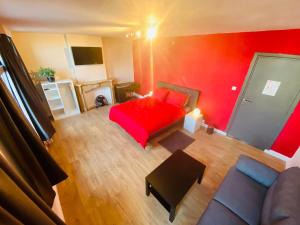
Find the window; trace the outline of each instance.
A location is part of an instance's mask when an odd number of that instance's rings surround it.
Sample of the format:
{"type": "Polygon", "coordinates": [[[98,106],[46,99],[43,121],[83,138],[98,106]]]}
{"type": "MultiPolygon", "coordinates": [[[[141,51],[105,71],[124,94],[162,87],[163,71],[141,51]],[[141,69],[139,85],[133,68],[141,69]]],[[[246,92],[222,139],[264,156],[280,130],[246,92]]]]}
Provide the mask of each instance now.
{"type": "Polygon", "coordinates": [[[1,55],[0,56],[0,67],[2,67],[2,74],[0,74],[1,78],[4,82],[6,86],[10,92],[13,97],[16,101],[19,107],[25,116],[26,118],[32,126],[35,129],[32,123],[24,105],[21,100],[19,95],[15,87],[14,83],[13,83],[9,74],[8,71],[5,70],[4,64],[2,60],[1,55]]]}

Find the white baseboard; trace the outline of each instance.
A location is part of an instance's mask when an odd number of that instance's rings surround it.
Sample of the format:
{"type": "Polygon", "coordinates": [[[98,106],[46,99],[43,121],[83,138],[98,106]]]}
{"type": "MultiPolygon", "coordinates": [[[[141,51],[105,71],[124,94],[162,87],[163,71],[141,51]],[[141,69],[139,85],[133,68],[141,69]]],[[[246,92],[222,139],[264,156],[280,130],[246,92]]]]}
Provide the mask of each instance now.
{"type": "Polygon", "coordinates": [[[290,158],[279,153],[271,149],[265,149],[264,152],[277,158],[282,160],[286,162],[289,160],[290,160],[290,158]]]}
{"type": "Polygon", "coordinates": [[[152,96],[152,92],[147,93],[149,94],[141,95],[135,92],[133,92],[133,96],[138,97],[136,98],[140,98],[151,97],[152,96]]]}
{"type": "Polygon", "coordinates": [[[144,96],[139,94],[135,92],[133,92],[133,96],[137,97],[138,98],[143,98],[144,96]]]}
{"type": "MultiPolygon", "coordinates": [[[[227,136],[227,133],[221,130],[214,128],[214,132],[215,132],[223,136],[227,136]]],[[[209,126],[207,124],[203,122],[202,125],[202,126],[206,128],[209,126]]]]}
{"type": "Polygon", "coordinates": [[[215,129],[215,132],[223,136],[227,136],[227,133],[221,130],[217,129],[215,129]]]}

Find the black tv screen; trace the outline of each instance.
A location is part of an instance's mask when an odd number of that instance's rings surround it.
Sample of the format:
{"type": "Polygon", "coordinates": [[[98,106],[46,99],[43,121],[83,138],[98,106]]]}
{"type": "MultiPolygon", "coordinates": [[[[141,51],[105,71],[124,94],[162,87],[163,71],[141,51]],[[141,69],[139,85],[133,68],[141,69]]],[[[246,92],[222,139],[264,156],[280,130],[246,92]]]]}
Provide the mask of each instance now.
{"type": "Polygon", "coordinates": [[[72,52],[75,65],[86,65],[99,64],[103,64],[102,49],[101,47],[71,47],[72,52]]]}

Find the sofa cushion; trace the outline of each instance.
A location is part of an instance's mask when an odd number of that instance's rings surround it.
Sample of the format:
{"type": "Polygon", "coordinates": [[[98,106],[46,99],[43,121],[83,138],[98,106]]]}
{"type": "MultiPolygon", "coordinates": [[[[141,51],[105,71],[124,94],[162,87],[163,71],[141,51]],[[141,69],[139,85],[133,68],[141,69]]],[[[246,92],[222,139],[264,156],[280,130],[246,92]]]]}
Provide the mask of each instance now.
{"type": "Polygon", "coordinates": [[[262,211],[261,224],[262,225],[270,225],[271,211],[272,205],[272,201],[274,193],[274,190],[277,183],[277,181],[276,180],[272,186],[271,186],[267,192],[264,202],[262,211]]]}
{"type": "Polygon", "coordinates": [[[300,206],[300,168],[293,167],[286,170],[280,174],[278,178],[276,183],[270,188],[266,197],[263,209],[262,218],[262,225],[273,224],[293,225],[300,224],[300,216],[299,212],[300,206]]]}
{"type": "Polygon", "coordinates": [[[283,219],[271,224],[272,225],[299,225],[299,221],[295,220],[297,219],[291,218],[285,218],[287,219],[283,219]]]}
{"type": "Polygon", "coordinates": [[[234,213],[236,214],[247,223],[250,225],[256,225],[260,224],[261,214],[262,209],[264,200],[267,190],[267,188],[261,185],[250,178],[244,174],[240,172],[235,168],[232,168],[228,173],[216,194],[214,199],[218,201],[228,208],[234,213]]]}
{"type": "Polygon", "coordinates": [[[214,200],[212,200],[209,204],[206,210],[202,216],[197,224],[198,225],[246,225],[248,224],[240,218],[223,205],[220,203],[214,200]]]}
{"type": "Polygon", "coordinates": [[[270,167],[259,162],[247,156],[243,155],[241,155],[236,165],[236,168],[243,173],[248,176],[255,180],[257,182],[269,188],[277,178],[279,174],[278,172],[270,167]]]}

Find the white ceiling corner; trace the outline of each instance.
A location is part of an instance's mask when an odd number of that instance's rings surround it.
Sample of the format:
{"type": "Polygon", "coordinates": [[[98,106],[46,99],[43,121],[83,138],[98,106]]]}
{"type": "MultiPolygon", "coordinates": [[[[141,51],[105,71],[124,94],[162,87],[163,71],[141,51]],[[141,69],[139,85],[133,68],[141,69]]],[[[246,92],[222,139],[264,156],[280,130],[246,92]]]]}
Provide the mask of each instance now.
{"type": "Polygon", "coordinates": [[[300,28],[300,0],[253,0],[161,0],[59,0],[0,0],[0,20],[2,24],[12,31],[41,32],[68,33],[101,35],[106,36],[119,36],[144,25],[148,16],[152,14],[157,17],[160,23],[159,34],[170,36],[212,33],[218,33],[251,31],[285,29],[300,28]]]}

